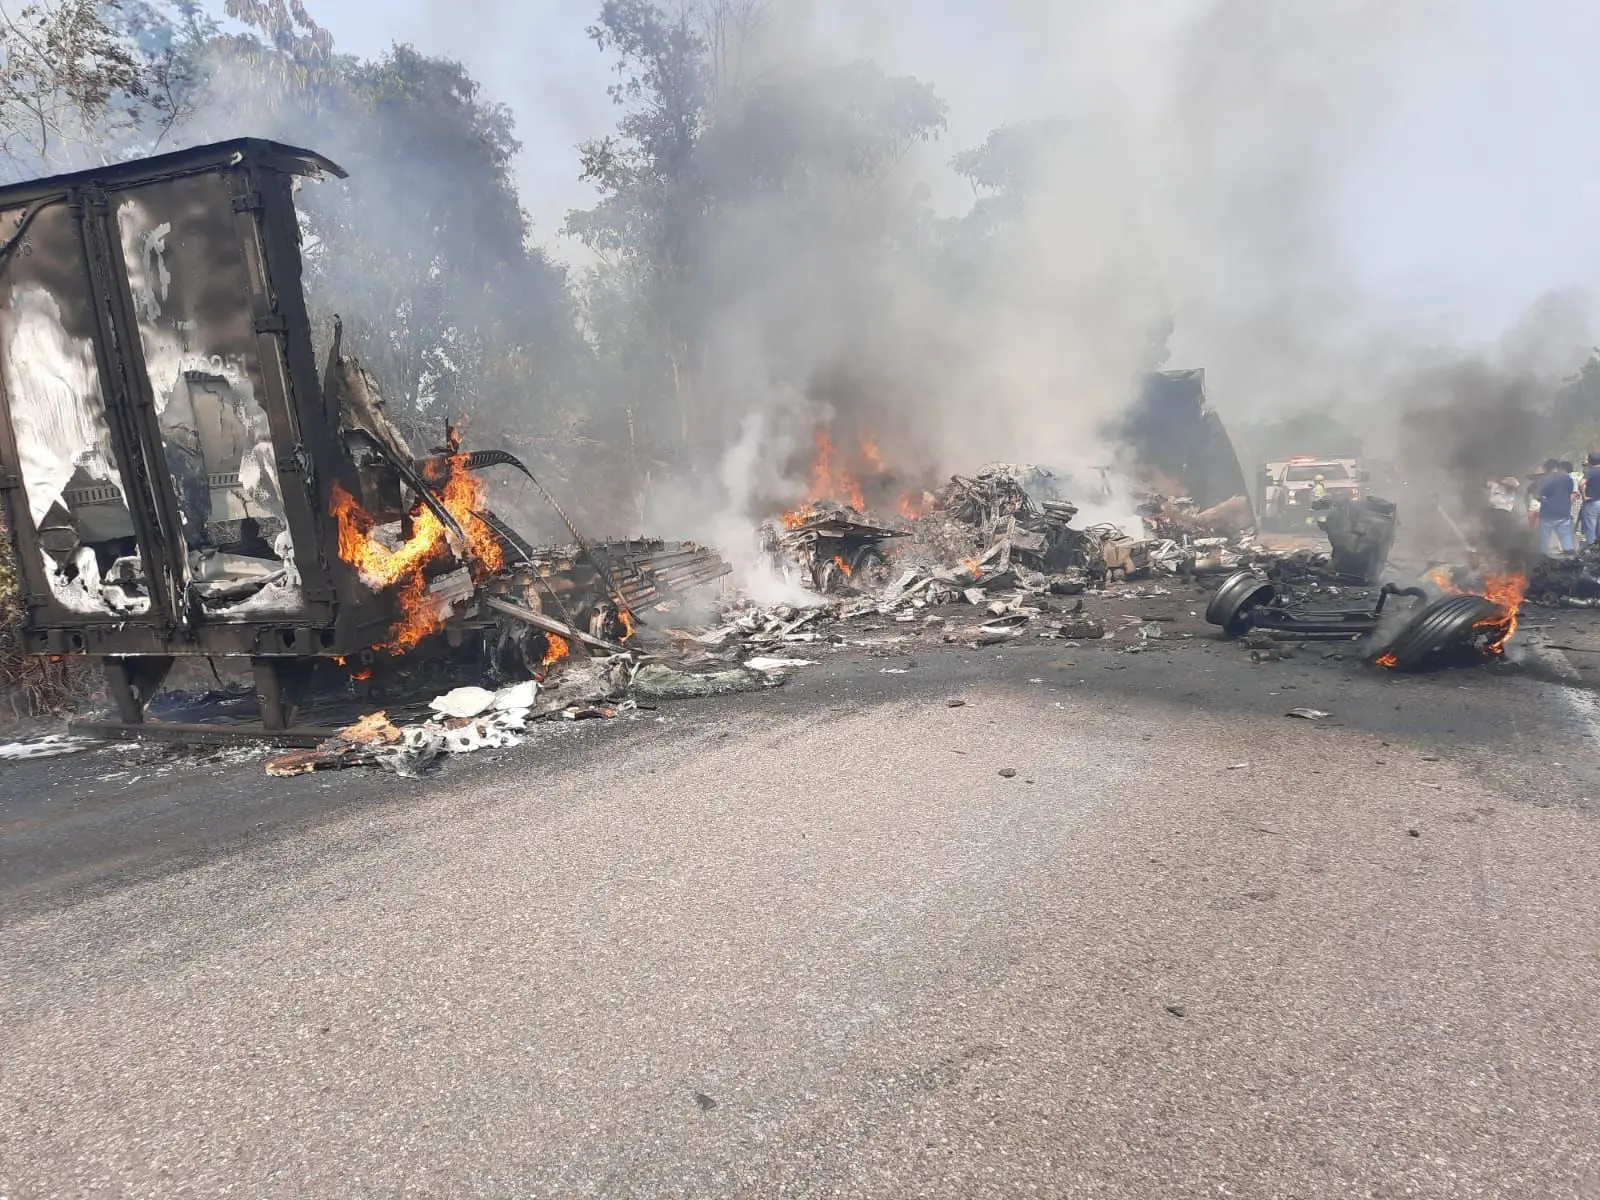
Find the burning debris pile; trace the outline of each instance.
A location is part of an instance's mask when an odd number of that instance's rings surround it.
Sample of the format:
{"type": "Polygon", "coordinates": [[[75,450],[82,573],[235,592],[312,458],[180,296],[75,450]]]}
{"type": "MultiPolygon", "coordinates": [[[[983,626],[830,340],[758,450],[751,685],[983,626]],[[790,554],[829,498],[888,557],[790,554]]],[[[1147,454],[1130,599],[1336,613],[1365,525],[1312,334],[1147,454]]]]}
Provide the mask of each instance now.
{"type": "MultiPolygon", "coordinates": [[[[374,383],[355,363],[340,356],[333,360],[343,424],[354,461],[361,467],[366,503],[334,483],[329,508],[337,527],[338,554],[373,591],[393,595],[398,614],[384,638],[360,656],[367,665],[376,657],[477,650],[483,677],[498,681],[543,681],[551,668],[569,657],[625,656],[644,612],[670,602],[680,591],[719,579],[731,568],[715,554],[692,543],[644,539],[589,544],[552,498],[544,493],[573,536],[569,546],[534,547],[491,511],[481,471],[494,466],[511,466],[544,492],[521,461],[505,451],[464,452],[459,432],[447,426],[444,445],[427,458],[415,459],[384,416],[374,383]],[[386,486],[373,483],[385,466],[397,477],[386,486]],[[402,484],[410,484],[411,505],[398,503],[402,484]]],[[[437,741],[427,727],[420,727],[427,746],[437,741]]]]}
{"type": "Polygon", "coordinates": [[[1108,636],[1106,623],[1083,616],[1083,595],[1101,594],[1108,586],[1191,570],[1203,550],[1185,540],[1134,537],[1110,523],[1078,527],[1079,506],[1062,494],[1062,477],[1041,467],[995,463],[970,476],[956,475],[912,505],[901,496],[898,518],[875,520],[862,510],[863,489],[841,469],[831,441],[819,434],[809,493],[800,507],[759,527],[764,562],[775,575],[812,593],[810,602],[764,607],[742,600],[724,609],[722,624],[689,639],[722,653],[735,646],[768,651],[796,644],[846,641],[850,623],[927,627],[950,644],[992,645],[1031,633],[1044,638],[1100,639],[1108,636]],[[817,494],[832,486],[837,495],[817,494]]]}
{"type": "Polygon", "coordinates": [[[1600,543],[1585,545],[1577,555],[1541,558],[1530,571],[1526,599],[1530,603],[1551,607],[1586,608],[1600,608],[1600,543]]]}
{"type": "Polygon", "coordinates": [[[774,574],[821,594],[880,594],[900,568],[915,567],[930,577],[944,571],[955,585],[970,585],[985,573],[1019,571],[1039,575],[1071,574],[1079,580],[1136,578],[1162,567],[1173,567],[1193,556],[1177,540],[1133,538],[1116,525],[1103,523],[1081,528],[1074,525],[1080,506],[1059,496],[1055,474],[1037,467],[995,463],[970,477],[957,475],[913,505],[904,495],[897,501],[898,517],[877,521],[862,510],[862,489],[848,475],[838,476],[830,444],[824,437],[819,444],[830,447],[813,470],[813,487],[830,478],[844,498],[811,496],[798,508],[762,525],[757,532],[763,557],[774,574]]]}
{"type": "MultiPolygon", "coordinates": [[[[997,552],[1018,565],[1038,572],[1091,571],[1099,564],[1126,572],[1131,565],[1126,547],[1133,542],[1109,523],[1082,530],[1070,526],[1080,511],[1078,505],[1060,498],[1038,499],[1023,486],[1024,479],[1040,483],[1054,478],[1040,468],[995,464],[973,477],[954,476],[936,495],[936,508],[923,522],[956,522],[976,547],[983,547],[985,555],[997,552]],[[1107,543],[1124,543],[1108,557],[1104,551],[1107,543]]],[[[938,532],[948,539],[949,525],[938,532]]]]}
{"type": "Polygon", "coordinates": [[[771,571],[793,583],[803,580],[820,593],[835,591],[848,582],[858,588],[882,585],[889,569],[885,545],[889,540],[907,537],[907,532],[871,523],[853,506],[822,501],[783,518],[781,522],[766,522],[758,530],[763,558],[771,571]]]}
{"type": "MultiPolygon", "coordinates": [[[[806,496],[799,507],[760,527],[762,556],[775,574],[817,593],[900,604],[905,584],[888,584],[908,569],[916,573],[908,590],[932,603],[949,594],[990,605],[996,592],[1046,594],[1050,586],[1095,587],[1171,574],[1204,576],[1253,567],[1283,584],[1315,582],[1344,586],[1377,581],[1387,560],[1397,523],[1394,504],[1373,497],[1350,503],[1326,503],[1318,528],[1330,538],[1329,551],[1268,549],[1258,541],[1249,501],[1235,493],[1202,508],[1171,479],[1151,471],[1147,482],[1167,489],[1136,493],[1136,530],[1107,522],[1080,525],[1081,502],[1106,507],[1112,496],[1108,468],[1096,468],[1099,478],[1073,496],[1070,476],[1029,464],[995,463],[925,491],[914,507],[903,494],[896,502],[899,517],[869,516],[863,507],[877,474],[863,488],[825,432],[817,434],[806,496]]],[[[874,470],[883,473],[883,463],[874,453],[874,470]]]]}

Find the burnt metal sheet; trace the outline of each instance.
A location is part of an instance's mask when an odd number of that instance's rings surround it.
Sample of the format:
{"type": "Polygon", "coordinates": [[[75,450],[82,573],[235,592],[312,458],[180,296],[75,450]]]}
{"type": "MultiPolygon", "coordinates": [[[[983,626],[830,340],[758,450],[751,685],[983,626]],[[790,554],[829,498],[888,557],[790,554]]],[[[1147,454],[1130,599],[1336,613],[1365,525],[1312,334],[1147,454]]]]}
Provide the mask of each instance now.
{"type": "Polygon", "coordinates": [[[341,179],[348,177],[344,169],[317,152],[270,140],[245,137],[183,149],[141,159],[95,167],[0,187],[0,209],[27,204],[40,197],[61,195],[76,189],[95,187],[110,191],[140,186],[152,180],[204,171],[237,168],[247,161],[269,171],[291,176],[314,176],[325,174],[341,179]]]}
{"type": "MultiPolygon", "coordinates": [[[[13,536],[19,538],[18,559],[29,610],[52,609],[71,622],[117,619],[149,608],[149,601],[119,609],[98,591],[101,564],[93,562],[95,590],[89,588],[89,560],[79,553],[80,531],[123,555],[136,555],[156,538],[146,536],[155,517],[143,500],[142,463],[112,431],[118,414],[108,407],[98,321],[76,215],[63,199],[40,206],[0,208],[0,231],[22,230],[23,235],[0,265],[0,395],[6,420],[0,422],[0,495],[13,536]]],[[[141,573],[153,578],[155,562],[142,562],[141,573]]]]}

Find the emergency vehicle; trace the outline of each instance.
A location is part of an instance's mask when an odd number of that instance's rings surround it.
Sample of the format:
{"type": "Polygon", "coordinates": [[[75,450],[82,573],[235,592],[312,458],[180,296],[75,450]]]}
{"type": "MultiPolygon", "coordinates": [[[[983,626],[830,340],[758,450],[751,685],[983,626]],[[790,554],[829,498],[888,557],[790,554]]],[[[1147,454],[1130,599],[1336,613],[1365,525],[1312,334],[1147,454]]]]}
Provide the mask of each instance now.
{"type": "Polygon", "coordinates": [[[1303,524],[1311,516],[1310,503],[1317,497],[1319,476],[1323,493],[1336,503],[1361,499],[1369,476],[1354,458],[1317,458],[1313,456],[1299,456],[1267,464],[1263,466],[1261,515],[1264,525],[1295,526],[1303,524]]]}

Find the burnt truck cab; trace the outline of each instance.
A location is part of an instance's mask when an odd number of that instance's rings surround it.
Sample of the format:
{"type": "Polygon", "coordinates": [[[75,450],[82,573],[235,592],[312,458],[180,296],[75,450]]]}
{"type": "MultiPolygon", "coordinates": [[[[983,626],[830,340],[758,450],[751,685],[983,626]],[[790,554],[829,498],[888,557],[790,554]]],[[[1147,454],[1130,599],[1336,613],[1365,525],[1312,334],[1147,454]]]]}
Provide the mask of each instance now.
{"type": "Polygon", "coordinates": [[[394,617],[395,598],[370,588],[340,556],[328,496],[336,483],[378,508],[400,494],[393,474],[363,466],[332,396],[319,380],[301,277],[300,230],[292,193],[301,177],[345,176],[341,168],[310,151],[258,139],[242,139],[0,188],[0,503],[19,569],[25,612],[22,639],[28,653],[100,657],[122,718],[133,722],[177,655],[249,655],[268,726],[290,719],[278,695],[317,658],[354,654],[378,641],[394,617]]]}

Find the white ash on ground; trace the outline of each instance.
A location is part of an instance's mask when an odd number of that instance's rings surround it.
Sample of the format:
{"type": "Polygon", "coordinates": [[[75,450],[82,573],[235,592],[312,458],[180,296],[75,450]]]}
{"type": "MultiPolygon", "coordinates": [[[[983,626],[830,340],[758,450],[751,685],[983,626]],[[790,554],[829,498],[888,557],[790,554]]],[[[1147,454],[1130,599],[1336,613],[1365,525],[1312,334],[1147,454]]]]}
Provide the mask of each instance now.
{"type": "Polygon", "coordinates": [[[609,719],[650,710],[660,701],[696,698],[779,686],[793,667],[810,664],[804,660],[776,659],[739,664],[708,658],[670,662],[631,652],[568,662],[543,681],[525,680],[494,690],[478,686],[460,686],[430,701],[431,717],[397,726],[383,710],[367,714],[313,748],[279,755],[266,764],[267,774],[287,778],[320,770],[372,765],[415,779],[444,756],[517,746],[537,721],[609,719]]]}

